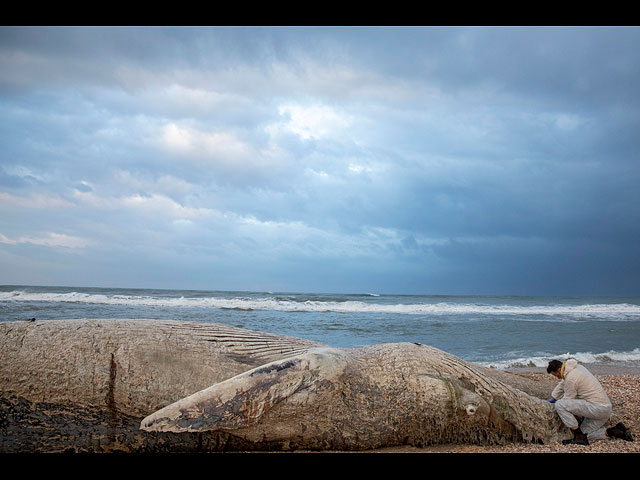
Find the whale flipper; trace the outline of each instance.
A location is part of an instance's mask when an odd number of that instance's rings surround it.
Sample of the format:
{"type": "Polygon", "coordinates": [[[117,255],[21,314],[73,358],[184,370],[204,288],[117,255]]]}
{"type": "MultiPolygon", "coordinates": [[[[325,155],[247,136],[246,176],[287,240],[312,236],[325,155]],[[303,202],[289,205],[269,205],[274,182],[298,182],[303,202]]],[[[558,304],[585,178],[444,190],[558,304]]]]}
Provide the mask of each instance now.
{"type": "Polygon", "coordinates": [[[192,432],[214,430],[235,430],[255,424],[261,416],[275,405],[297,392],[312,387],[316,381],[339,371],[346,363],[348,356],[339,349],[327,348],[318,348],[297,356],[268,363],[211,386],[182,399],[155,412],[142,420],[140,430],[152,432],[192,432]]]}

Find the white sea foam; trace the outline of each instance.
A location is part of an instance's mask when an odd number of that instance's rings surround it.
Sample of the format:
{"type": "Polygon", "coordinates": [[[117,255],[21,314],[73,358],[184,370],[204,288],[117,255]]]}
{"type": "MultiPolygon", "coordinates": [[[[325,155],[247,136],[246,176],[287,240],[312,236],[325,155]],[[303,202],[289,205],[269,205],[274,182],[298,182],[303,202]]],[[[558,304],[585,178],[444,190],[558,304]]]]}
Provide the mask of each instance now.
{"type": "Polygon", "coordinates": [[[382,313],[401,314],[419,314],[432,316],[463,315],[516,316],[523,320],[556,320],[569,321],[587,318],[593,319],[640,320],[640,305],[626,303],[565,305],[561,304],[547,305],[502,305],[446,302],[430,303],[382,303],[379,297],[371,297],[371,301],[348,300],[344,301],[324,300],[306,300],[293,296],[284,297],[272,296],[263,297],[187,296],[174,297],[168,296],[108,294],[73,292],[59,293],[16,290],[7,292],[0,292],[0,302],[21,302],[74,303],[155,307],[186,307],[249,310],[267,310],[289,312],[382,313]]]}
{"type": "Polygon", "coordinates": [[[631,363],[640,364],[640,348],[636,348],[630,351],[610,351],[602,353],[583,352],[558,354],[549,354],[524,358],[509,359],[504,361],[490,362],[479,362],[479,364],[500,369],[506,368],[529,367],[542,367],[546,368],[550,359],[555,359],[563,361],[572,357],[582,364],[600,364],[631,363]]]}

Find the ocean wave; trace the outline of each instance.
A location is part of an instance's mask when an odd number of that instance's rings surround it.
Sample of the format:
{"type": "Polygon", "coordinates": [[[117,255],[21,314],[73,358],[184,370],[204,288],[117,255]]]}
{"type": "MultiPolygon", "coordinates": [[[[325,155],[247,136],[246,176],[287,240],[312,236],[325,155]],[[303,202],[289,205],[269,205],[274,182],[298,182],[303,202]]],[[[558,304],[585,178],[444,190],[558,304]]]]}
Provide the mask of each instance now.
{"type": "Polygon", "coordinates": [[[466,303],[447,302],[429,303],[383,303],[382,297],[371,294],[370,301],[325,298],[312,300],[308,297],[292,295],[257,296],[188,296],[138,295],[73,292],[56,293],[52,292],[31,292],[24,290],[0,292],[0,304],[4,302],[21,302],[72,303],[177,308],[187,307],[196,308],[214,308],[253,311],[251,310],[266,310],[288,312],[378,313],[442,316],[468,316],[477,315],[514,317],[523,320],[557,320],[568,321],[581,319],[632,320],[640,320],[640,305],[625,303],[529,305],[466,303]]]}
{"type": "Polygon", "coordinates": [[[481,365],[497,369],[529,367],[543,368],[547,367],[550,359],[556,359],[562,361],[572,358],[583,364],[640,364],[640,348],[636,348],[630,351],[611,351],[600,353],[584,352],[557,354],[551,354],[521,358],[511,359],[498,361],[478,362],[481,365]]]}

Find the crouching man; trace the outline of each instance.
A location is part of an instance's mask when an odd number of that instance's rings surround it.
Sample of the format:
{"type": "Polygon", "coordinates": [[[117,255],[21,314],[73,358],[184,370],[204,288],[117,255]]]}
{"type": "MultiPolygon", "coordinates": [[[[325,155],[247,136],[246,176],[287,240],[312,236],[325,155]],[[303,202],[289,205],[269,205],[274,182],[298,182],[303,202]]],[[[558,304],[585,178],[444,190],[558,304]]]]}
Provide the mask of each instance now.
{"type": "Polygon", "coordinates": [[[621,438],[629,441],[633,441],[632,437],[623,424],[619,423],[614,427],[606,429],[601,427],[610,419],[612,411],[611,401],[599,381],[583,366],[573,359],[562,362],[555,360],[551,360],[547,368],[547,372],[561,380],[555,388],[549,401],[554,403],[555,409],[564,424],[572,430],[574,438],[569,440],[564,440],[563,444],[573,444],[588,445],[590,440],[594,440],[610,438],[621,438]],[[579,424],[576,417],[582,417],[583,421],[579,424]]]}

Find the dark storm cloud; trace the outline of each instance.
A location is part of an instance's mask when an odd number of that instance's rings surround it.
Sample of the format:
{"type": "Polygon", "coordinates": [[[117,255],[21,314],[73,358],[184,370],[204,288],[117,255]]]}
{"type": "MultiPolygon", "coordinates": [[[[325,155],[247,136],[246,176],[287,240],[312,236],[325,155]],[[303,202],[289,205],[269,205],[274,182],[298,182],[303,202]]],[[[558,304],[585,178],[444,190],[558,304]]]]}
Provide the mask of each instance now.
{"type": "Polygon", "coordinates": [[[94,278],[93,284],[121,285],[134,272],[137,285],[175,287],[459,293],[636,293],[640,287],[638,245],[640,238],[639,150],[640,104],[640,28],[18,28],[3,27],[0,31],[0,116],[2,156],[0,163],[0,261],[4,263],[2,283],[72,282],[72,278],[94,278]],[[166,283],[179,264],[191,285],[166,283]]]}

